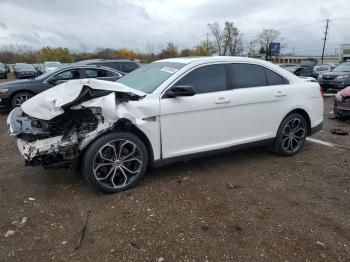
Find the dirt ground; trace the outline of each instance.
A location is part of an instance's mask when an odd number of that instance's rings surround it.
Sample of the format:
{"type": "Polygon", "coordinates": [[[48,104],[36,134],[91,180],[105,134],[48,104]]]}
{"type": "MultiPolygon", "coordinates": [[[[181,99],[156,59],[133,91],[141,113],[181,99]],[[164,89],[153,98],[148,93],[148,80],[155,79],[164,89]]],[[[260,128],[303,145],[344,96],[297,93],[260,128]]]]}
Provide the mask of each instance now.
{"type": "Polygon", "coordinates": [[[329,130],[338,127],[350,132],[350,124],[328,119],[332,106],[332,98],[325,98],[325,126],[315,137],[344,147],[331,147],[307,142],[303,152],[293,157],[278,157],[261,148],[239,151],[195,160],[185,163],[178,163],[149,172],[138,187],[118,194],[105,195],[94,192],[77,173],[70,173],[66,170],[45,170],[39,167],[24,167],[23,160],[16,147],[14,139],[10,138],[6,125],[7,112],[0,113],[0,261],[200,261],[350,261],[350,137],[332,135],[329,130]],[[79,250],[74,250],[90,210],[90,217],[79,250]]]}

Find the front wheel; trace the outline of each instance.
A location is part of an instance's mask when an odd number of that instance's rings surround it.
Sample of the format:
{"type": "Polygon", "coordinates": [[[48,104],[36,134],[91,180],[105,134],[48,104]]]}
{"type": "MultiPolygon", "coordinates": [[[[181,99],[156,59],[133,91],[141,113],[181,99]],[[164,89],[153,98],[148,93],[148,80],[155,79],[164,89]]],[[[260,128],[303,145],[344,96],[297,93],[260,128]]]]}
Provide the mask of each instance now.
{"type": "Polygon", "coordinates": [[[294,155],[300,151],[303,147],[305,140],[307,136],[308,129],[306,120],[303,116],[297,113],[294,113],[287,116],[282,122],[278,130],[274,145],[271,148],[273,152],[279,155],[286,156],[290,156],[294,155]]]}
{"type": "Polygon", "coordinates": [[[20,92],[16,94],[13,97],[11,102],[12,108],[18,107],[20,106],[26,101],[32,97],[34,95],[28,92],[20,92]]]}
{"type": "Polygon", "coordinates": [[[110,133],[99,138],[90,145],[85,154],[83,159],[82,170],[84,176],[88,183],[98,190],[107,193],[113,193],[128,189],[135,186],[142,178],[146,171],[148,163],[148,155],[147,150],[143,142],[138,137],[131,133],[119,132],[121,133],[110,133]]]}

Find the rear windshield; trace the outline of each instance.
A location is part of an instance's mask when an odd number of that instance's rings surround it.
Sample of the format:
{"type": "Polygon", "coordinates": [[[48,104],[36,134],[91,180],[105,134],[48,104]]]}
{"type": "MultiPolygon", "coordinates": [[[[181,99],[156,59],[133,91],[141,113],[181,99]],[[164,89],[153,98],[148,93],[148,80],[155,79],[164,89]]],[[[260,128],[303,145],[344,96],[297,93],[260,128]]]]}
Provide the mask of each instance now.
{"type": "Polygon", "coordinates": [[[117,82],[146,93],[151,93],[172,75],[187,64],[182,63],[168,62],[155,62],[150,64],[149,64],[139,68],[126,75],[118,80],[117,82]]]}

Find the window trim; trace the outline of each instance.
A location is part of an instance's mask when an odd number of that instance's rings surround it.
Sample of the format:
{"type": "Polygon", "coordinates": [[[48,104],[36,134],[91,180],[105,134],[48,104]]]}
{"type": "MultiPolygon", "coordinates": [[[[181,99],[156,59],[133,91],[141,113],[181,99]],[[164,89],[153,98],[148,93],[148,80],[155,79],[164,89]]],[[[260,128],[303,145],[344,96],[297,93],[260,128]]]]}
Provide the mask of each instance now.
{"type": "MultiPolygon", "coordinates": [[[[225,90],[215,91],[218,92],[223,92],[231,90],[230,85],[229,78],[230,78],[228,73],[229,67],[230,62],[207,62],[209,63],[202,64],[195,66],[184,72],[175,79],[170,83],[169,83],[167,87],[164,88],[160,95],[160,99],[169,99],[166,97],[164,97],[166,92],[171,88],[180,80],[184,77],[186,76],[193,71],[197,69],[205,66],[216,65],[224,65],[225,69],[226,79],[226,88],[225,90]]],[[[213,93],[215,92],[207,92],[205,93],[197,93],[193,96],[199,95],[203,95],[213,93]]]]}

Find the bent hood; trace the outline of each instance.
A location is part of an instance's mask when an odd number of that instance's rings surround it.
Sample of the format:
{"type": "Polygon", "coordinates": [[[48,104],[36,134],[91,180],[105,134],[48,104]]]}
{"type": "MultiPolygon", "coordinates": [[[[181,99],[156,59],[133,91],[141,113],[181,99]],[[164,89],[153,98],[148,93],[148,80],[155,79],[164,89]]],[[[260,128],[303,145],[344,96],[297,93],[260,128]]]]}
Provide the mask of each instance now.
{"type": "Polygon", "coordinates": [[[138,98],[144,97],[146,93],[128,87],[122,84],[113,82],[93,79],[83,79],[81,80],[72,80],[49,89],[37,95],[23,103],[21,107],[22,111],[28,115],[38,119],[46,120],[50,120],[59,115],[64,113],[64,109],[72,107],[101,96],[105,96],[113,92],[116,94],[116,101],[119,95],[122,99],[119,101],[126,101],[138,98]]]}

